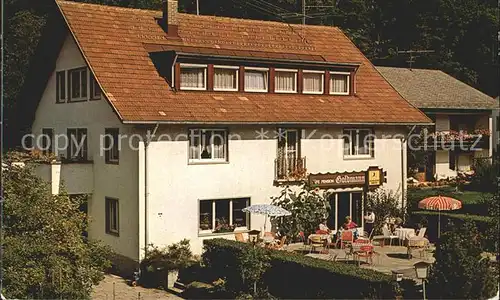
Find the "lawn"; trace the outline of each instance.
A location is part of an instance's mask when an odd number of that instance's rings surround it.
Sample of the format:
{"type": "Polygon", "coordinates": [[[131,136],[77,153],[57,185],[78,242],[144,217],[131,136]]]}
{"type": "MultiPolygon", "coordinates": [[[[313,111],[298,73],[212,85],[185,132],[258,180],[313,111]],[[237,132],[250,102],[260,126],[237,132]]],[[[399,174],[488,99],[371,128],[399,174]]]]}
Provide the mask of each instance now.
{"type": "Polygon", "coordinates": [[[470,191],[456,192],[454,187],[445,186],[445,187],[419,188],[412,188],[408,189],[408,199],[415,201],[418,201],[431,196],[437,196],[439,195],[452,197],[458,200],[462,201],[462,204],[478,204],[482,203],[483,197],[490,195],[482,192],[474,191],[470,191]]]}

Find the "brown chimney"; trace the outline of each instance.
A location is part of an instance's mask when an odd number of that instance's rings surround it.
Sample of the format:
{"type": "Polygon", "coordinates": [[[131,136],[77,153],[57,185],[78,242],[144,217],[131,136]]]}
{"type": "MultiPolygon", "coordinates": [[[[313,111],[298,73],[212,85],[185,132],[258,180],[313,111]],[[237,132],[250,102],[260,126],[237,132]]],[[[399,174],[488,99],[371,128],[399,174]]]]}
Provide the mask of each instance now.
{"type": "Polygon", "coordinates": [[[179,23],[178,8],[178,0],[163,0],[162,5],[162,19],[160,20],[160,24],[164,29],[169,37],[178,37],[178,27],[179,23]]]}

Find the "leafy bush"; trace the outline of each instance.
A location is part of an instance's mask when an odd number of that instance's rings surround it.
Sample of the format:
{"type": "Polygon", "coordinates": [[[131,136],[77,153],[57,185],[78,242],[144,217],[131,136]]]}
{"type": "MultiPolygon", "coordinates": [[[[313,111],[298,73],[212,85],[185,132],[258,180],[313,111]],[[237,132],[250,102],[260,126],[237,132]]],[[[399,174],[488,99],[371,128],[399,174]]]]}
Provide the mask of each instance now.
{"type": "Polygon", "coordinates": [[[376,216],[374,225],[375,231],[380,233],[385,219],[390,217],[397,218],[403,218],[403,213],[401,208],[400,199],[398,192],[391,191],[387,191],[382,188],[380,188],[375,191],[368,194],[366,206],[372,210],[376,216]]]}
{"type": "Polygon", "coordinates": [[[486,159],[480,159],[475,161],[474,166],[475,175],[472,178],[471,186],[474,190],[484,192],[495,193],[497,190],[497,178],[499,171],[500,164],[496,160],[492,163],[486,159]]]}
{"type": "Polygon", "coordinates": [[[495,294],[497,286],[497,277],[492,271],[489,266],[489,259],[485,259],[481,257],[482,250],[478,240],[478,232],[475,227],[471,222],[467,222],[460,226],[451,226],[449,231],[445,232],[438,243],[435,255],[436,261],[431,269],[429,280],[429,294],[430,298],[449,299],[486,299],[490,298],[495,294]]]}
{"type": "MultiPolygon", "coordinates": [[[[95,241],[89,240],[81,234],[86,230],[86,215],[79,210],[79,203],[71,200],[68,194],[64,192],[58,195],[53,195],[48,184],[36,176],[31,165],[20,166],[10,163],[18,160],[10,155],[2,164],[3,213],[3,222],[1,243],[2,259],[2,293],[12,299],[38,298],[45,299],[85,299],[90,297],[92,286],[98,284],[103,278],[104,273],[111,265],[110,261],[111,249],[95,241]]],[[[31,162],[28,156],[26,163],[31,162]]]]}
{"type": "MultiPolygon", "coordinates": [[[[488,216],[466,214],[462,214],[447,212],[441,212],[441,234],[449,230],[453,229],[453,226],[461,226],[467,222],[472,222],[478,230],[481,236],[480,242],[485,251],[495,251],[495,244],[498,239],[498,235],[494,235],[496,231],[494,224],[495,219],[488,216]]],[[[425,218],[427,225],[427,229],[426,233],[430,241],[437,241],[438,223],[439,212],[433,211],[416,211],[411,213],[410,222],[412,224],[417,224],[421,223],[422,218],[425,218]]]]}
{"type": "MultiPolygon", "coordinates": [[[[263,285],[267,287],[269,293],[276,297],[283,298],[297,298],[308,299],[319,298],[354,299],[367,298],[374,299],[394,297],[395,289],[391,276],[373,270],[361,269],[357,266],[317,259],[290,252],[264,249],[270,259],[270,266],[263,275],[263,285]]],[[[222,239],[204,240],[204,249],[203,260],[212,273],[221,278],[225,278],[228,289],[234,291],[244,290],[245,286],[241,272],[242,257],[251,245],[244,243],[222,239]]],[[[414,292],[414,284],[406,280],[403,285],[407,286],[406,294],[414,292]]]]}
{"type": "Polygon", "coordinates": [[[141,284],[148,287],[164,287],[166,275],[169,270],[176,270],[185,269],[196,262],[190,249],[189,240],[184,239],[179,242],[168,246],[167,248],[161,249],[155,245],[150,245],[145,258],[140,262],[141,276],[141,284]]]}
{"type": "Polygon", "coordinates": [[[317,190],[310,190],[304,186],[302,190],[298,192],[294,192],[288,187],[283,188],[280,195],[272,198],[272,204],[283,208],[291,212],[291,216],[274,218],[271,219],[278,227],[281,235],[286,236],[290,238],[297,237],[300,231],[303,231],[307,236],[315,231],[320,223],[328,216],[328,211],[330,207],[325,194],[321,193],[317,190]]]}

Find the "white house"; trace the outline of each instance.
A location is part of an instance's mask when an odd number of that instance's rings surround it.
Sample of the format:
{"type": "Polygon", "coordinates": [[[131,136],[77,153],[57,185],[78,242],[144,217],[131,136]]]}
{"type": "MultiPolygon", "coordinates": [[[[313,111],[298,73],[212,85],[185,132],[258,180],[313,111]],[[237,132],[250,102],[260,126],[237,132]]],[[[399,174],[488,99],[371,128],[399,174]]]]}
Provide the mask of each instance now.
{"type": "Polygon", "coordinates": [[[265,217],[243,213],[242,209],[251,204],[270,203],[270,197],[278,195],[283,185],[297,186],[309,180],[316,186],[334,191],[329,222],[336,229],[348,214],[361,225],[367,186],[379,186],[405,194],[406,135],[410,126],[432,123],[425,115],[402,98],[344,34],[336,27],[292,25],[273,22],[190,15],[177,13],[177,2],[169,0],[163,12],[57,1],[58,19],[53,22],[49,42],[41,42],[40,71],[27,82],[38,83],[29,89],[25,101],[37,104],[32,129],[37,146],[58,156],[57,162],[39,167],[39,171],[52,185],[55,194],[62,182],[69,194],[88,194],[89,237],[101,240],[130,261],[137,262],[142,257],[145,244],[166,245],[188,238],[195,253],[201,253],[203,239],[218,237],[234,238],[233,232],[218,233],[216,229],[225,223],[243,232],[263,227],[265,217]],[[65,137],[69,137],[69,146],[64,145],[65,137]]]}
{"type": "Polygon", "coordinates": [[[450,136],[449,140],[455,138],[462,139],[462,142],[448,143],[439,141],[431,144],[436,145],[427,170],[427,179],[454,177],[460,172],[470,172],[476,159],[491,158],[498,142],[498,129],[496,125],[498,112],[498,101],[468,85],[439,70],[386,67],[377,66],[377,69],[404,98],[427,114],[433,121],[435,125],[432,131],[445,140],[450,136]]]}

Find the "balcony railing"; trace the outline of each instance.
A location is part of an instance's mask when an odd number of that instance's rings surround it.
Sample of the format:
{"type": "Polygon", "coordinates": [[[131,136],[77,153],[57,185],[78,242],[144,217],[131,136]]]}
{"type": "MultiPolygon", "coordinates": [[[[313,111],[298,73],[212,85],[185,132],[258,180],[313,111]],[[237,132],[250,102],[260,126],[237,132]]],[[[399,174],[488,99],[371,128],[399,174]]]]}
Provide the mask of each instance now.
{"type": "Polygon", "coordinates": [[[295,157],[286,157],[288,158],[282,157],[284,158],[279,158],[275,159],[275,180],[281,182],[298,182],[304,180],[306,177],[306,157],[299,158],[295,157]]]}

